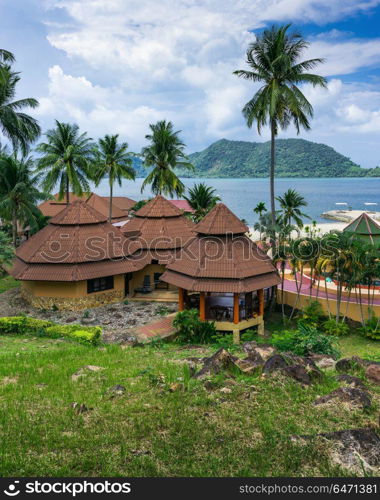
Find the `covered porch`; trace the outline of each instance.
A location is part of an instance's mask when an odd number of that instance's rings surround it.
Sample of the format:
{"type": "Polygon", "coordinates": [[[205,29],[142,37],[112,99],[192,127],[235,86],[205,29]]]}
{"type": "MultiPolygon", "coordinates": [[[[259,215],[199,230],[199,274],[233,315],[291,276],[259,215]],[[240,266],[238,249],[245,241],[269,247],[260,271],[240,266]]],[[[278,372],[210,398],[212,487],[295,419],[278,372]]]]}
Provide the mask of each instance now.
{"type": "Polygon", "coordinates": [[[240,332],[252,327],[258,326],[258,334],[264,334],[264,316],[265,296],[264,289],[246,293],[233,293],[189,292],[182,288],[178,288],[178,310],[182,311],[186,309],[199,309],[199,316],[202,321],[214,321],[217,331],[222,331],[233,332],[234,342],[238,343],[240,340],[240,332]]]}

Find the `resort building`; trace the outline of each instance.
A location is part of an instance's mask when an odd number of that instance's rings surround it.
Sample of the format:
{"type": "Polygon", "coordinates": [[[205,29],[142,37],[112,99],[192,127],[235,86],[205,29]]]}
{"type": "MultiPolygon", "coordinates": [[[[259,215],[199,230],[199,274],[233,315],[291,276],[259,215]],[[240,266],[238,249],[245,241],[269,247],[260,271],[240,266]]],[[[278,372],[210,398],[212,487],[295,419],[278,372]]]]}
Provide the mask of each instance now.
{"type": "MultiPolygon", "coordinates": [[[[82,196],[75,195],[74,193],[69,193],[69,199],[70,203],[77,201],[84,201],[101,214],[108,218],[109,212],[109,205],[110,201],[109,197],[100,196],[94,193],[86,194],[82,196]]],[[[136,203],[137,202],[127,197],[113,197],[112,208],[112,222],[116,222],[124,220],[128,217],[129,213],[136,203]]],[[[44,216],[54,217],[67,207],[66,198],[59,200],[59,193],[57,193],[52,200],[48,200],[41,203],[38,207],[44,216]]]]}
{"type": "Polygon", "coordinates": [[[217,330],[233,332],[235,341],[239,340],[240,332],[257,325],[260,333],[264,331],[264,291],[278,284],[280,280],[278,273],[270,258],[258,249],[256,245],[247,235],[248,227],[223,204],[219,202],[194,229],[195,235],[173,261],[167,265],[166,271],[160,279],[170,285],[178,287],[178,299],[179,309],[199,307],[200,320],[215,320],[217,330]]]}
{"type": "Polygon", "coordinates": [[[380,225],[366,213],[364,211],[359,217],[345,227],[343,231],[348,233],[352,233],[353,237],[355,237],[361,240],[366,243],[370,243],[376,246],[380,246],[380,225]]]}
{"type": "Polygon", "coordinates": [[[180,251],[194,236],[193,230],[194,224],[184,216],[184,212],[159,194],[134,214],[121,229],[128,242],[126,248],[126,253],[130,259],[139,270],[127,277],[129,296],[137,300],[177,301],[176,287],[162,281],[161,277],[165,270],[167,263],[176,258],[180,251]]]}
{"type": "Polygon", "coordinates": [[[107,221],[107,216],[101,214],[84,201],[77,200],[67,206],[51,219],[49,224],[22,244],[16,251],[16,258],[11,274],[22,282],[22,296],[34,306],[48,309],[53,307],[76,310],[92,307],[122,300],[125,296],[125,275],[135,270],[133,262],[125,259],[124,238],[120,231],[107,221]]]}

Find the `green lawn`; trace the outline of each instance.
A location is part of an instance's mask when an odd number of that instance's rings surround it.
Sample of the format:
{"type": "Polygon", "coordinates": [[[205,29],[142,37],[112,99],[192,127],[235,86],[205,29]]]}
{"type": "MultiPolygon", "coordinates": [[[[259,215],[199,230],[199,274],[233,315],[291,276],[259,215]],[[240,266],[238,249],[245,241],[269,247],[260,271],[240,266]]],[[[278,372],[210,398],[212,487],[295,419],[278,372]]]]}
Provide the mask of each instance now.
{"type": "Polygon", "coordinates": [[[301,476],[335,476],[345,473],[327,461],[325,447],[312,442],[302,446],[289,440],[292,434],[309,434],[377,424],[379,409],[377,403],[371,411],[351,410],[340,404],[331,409],[314,407],[312,403],[316,396],[327,393],[338,386],[333,371],[327,374],[323,383],[305,388],[290,380],[258,377],[237,377],[234,385],[228,385],[228,379],[216,378],[218,383],[231,389],[232,393],[222,393],[219,388],[207,392],[202,382],[190,378],[182,359],[192,356],[206,356],[214,350],[210,347],[198,350],[178,347],[172,344],[157,348],[150,347],[122,349],[116,345],[98,348],[42,338],[1,336],[0,341],[0,476],[301,476]],[[104,370],[91,373],[75,382],[71,378],[72,374],[85,365],[100,365],[104,370]],[[116,384],[122,384],[127,390],[122,396],[111,397],[108,389],[116,384]],[[185,390],[170,392],[167,387],[174,382],[183,382],[185,390]],[[80,414],[71,406],[74,401],[90,409],[80,414]]]}
{"type": "Polygon", "coordinates": [[[2,293],[10,289],[20,286],[20,283],[12,277],[7,275],[7,276],[0,277],[0,293],[2,293]]]}

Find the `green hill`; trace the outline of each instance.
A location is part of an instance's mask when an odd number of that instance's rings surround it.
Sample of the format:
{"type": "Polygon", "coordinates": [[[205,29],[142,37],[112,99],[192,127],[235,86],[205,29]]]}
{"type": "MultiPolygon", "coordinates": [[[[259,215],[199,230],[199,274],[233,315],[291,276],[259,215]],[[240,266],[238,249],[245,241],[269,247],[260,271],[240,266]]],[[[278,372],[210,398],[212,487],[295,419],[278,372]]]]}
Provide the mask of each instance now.
{"type": "MultiPolygon", "coordinates": [[[[277,139],[276,144],[276,177],[350,177],[379,176],[380,172],[375,169],[365,169],[353,162],[347,157],[337,152],[333,148],[323,144],[316,143],[302,139],[277,139]]],[[[242,141],[233,141],[221,139],[200,152],[188,155],[197,170],[190,176],[209,177],[267,177],[269,172],[270,150],[270,142],[259,143],[242,141]]]]}

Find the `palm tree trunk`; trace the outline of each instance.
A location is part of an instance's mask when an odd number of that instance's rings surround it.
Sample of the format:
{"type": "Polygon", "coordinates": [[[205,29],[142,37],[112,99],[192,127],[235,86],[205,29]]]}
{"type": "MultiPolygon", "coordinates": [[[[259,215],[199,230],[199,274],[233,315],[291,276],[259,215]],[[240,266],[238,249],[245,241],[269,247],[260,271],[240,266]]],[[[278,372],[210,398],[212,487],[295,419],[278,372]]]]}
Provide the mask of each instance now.
{"type": "Polygon", "coordinates": [[[66,204],[69,205],[69,178],[67,174],[66,175],[66,204]]]}
{"type": "Polygon", "coordinates": [[[109,208],[109,223],[112,223],[112,209],[113,191],[113,184],[110,178],[110,191],[109,208]]]}
{"type": "Polygon", "coordinates": [[[12,215],[12,237],[13,245],[16,249],[17,243],[17,217],[16,210],[13,210],[12,215]]]}
{"type": "Polygon", "coordinates": [[[272,223],[274,227],[276,221],[275,218],[275,188],[274,184],[275,170],[275,133],[276,135],[275,126],[275,122],[273,119],[271,122],[271,151],[270,174],[270,197],[271,211],[272,223]]]}

